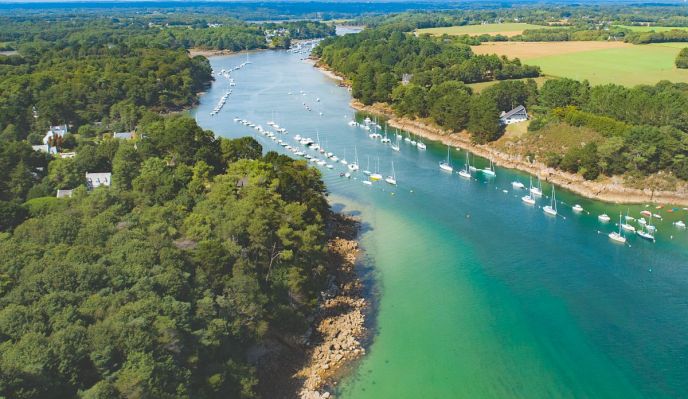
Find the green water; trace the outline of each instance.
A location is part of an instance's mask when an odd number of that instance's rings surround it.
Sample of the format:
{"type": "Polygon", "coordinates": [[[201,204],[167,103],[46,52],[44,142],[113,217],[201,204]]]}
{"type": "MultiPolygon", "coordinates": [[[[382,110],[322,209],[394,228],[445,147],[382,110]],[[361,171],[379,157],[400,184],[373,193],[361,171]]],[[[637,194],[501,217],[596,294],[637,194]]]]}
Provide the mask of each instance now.
{"type": "MultiPolygon", "coordinates": [[[[346,126],[353,113],[348,92],[294,55],[283,52],[267,52],[251,55],[252,64],[234,73],[237,85],[224,108],[216,117],[208,115],[228,86],[220,78],[203,98],[195,114],[199,123],[225,137],[254,136],[268,150],[285,151],[254,130],[231,121],[236,116],[264,125],[272,119],[290,131],[284,140],[295,146],[294,134],[316,138],[316,132],[327,149],[352,161],[356,150],[363,170],[370,156],[372,169],[378,157],[382,174],[388,174],[394,161],[399,187],[378,183],[371,187],[362,185],[358,173],[349,180],[338,175],[346,169],[322,170],[334,209],[359,216],[364,224],[361,239],[365,251],[364,264],[373,268],[374,282],[370,299],[377,304],[370,324],[374,333],[366,356],[351,374],[334,389],[343,398],[631,398],[682,398],[688,390],[688,289],[688,234],[673,227],[671,221],[688,218],[685,211],[652,210],[663,214],[655,244],[631,236],[627,246],[615,245],[605,236],[617,226],[598,223],[596,216],[604,211],[613,217],[626,210],[637,216],[642,207],[613,206],[581,198],[560,188],[557,192],[559,217],[545,217],[540,206],[550,203],[544,196],[534,208],[520,202],[522,192],[511,188],[510,182],[517,178],[527,184],[527,175],[497,167],[497,178],[466,181],[438,170],[438,162],[446,156],[446,147],[431,142],[424,153],[402,142],[400,153],[369,139],[363,129],[346,126]],[[587,211],[577,216],[569,207],[579,202],[587,211]]],[[[246,57],[239,55],[211,59],[216,70],[240,64],[246,57]]],[[[461,166],[466,153],[451,149],[455,170],[461,166]]],[[[550,186],[543,183],[543,192],[550,193],[550,186]]],[[[487,161],[476,159],[481,168],[487,161]]]]}

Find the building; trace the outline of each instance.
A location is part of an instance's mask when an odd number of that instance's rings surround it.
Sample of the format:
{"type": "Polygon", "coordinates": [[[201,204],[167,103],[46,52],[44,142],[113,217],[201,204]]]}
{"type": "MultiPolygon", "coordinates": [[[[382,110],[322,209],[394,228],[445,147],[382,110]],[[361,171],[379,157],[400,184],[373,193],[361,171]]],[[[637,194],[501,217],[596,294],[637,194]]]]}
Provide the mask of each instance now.
{"type": "Polygon", "coordinates": [[[43,144],[41,145],[32,145],[32,149],[35,151],[51,154],[56,154],[58,150],[54,147],[52,147],[47,144],[43,144]]]}
{"type": "Polygon", "coordinates": [[[68,198],[72,196],[73,190],[57,190],[57,198],[68,198]]]}
{"type": "Polygon", "coordinates": [[[117,132],[113,134],[113,138],[115,139],[119,139],[130,140],[134,138],[134,133],[132,132],[117,132]]]}
{"type": "Polygon", "coordinates": [[[505,125],[526,121],[528,119],[528,115],[525,107],[521,105],[507,112],[503,111],[500,115],[500,122],[505,125]]]}
{"type": "Polygon", "coordinates": [[[91,189],[103,186],[109,187],[111,184],[111,173],[86,173],[86,179],[88,188],[91,189]]]}
{"type": "Polygon", "coordinates": [[[58,154],[59,157],[64,159],[67,158],[73,158],[76,156],[76,152],[63,152],[58,154]]]}
{"type": "Polygon", "coordinates": [[[402,76],[402,82],[401,80],[402,85],[407,85],[410,83],[413,76],[412,74],[404,73],[402,76]]]}
{"type": "Polygon", "coordinates": [[[46,134],[43,139],[43,144],[48,144],[49,140],[54,137],[58,137],[58,136],[62,138],[68,133],[68,129],[67,125],[59,125],[57,126],[51,126],[50,128],[46,134]]]}

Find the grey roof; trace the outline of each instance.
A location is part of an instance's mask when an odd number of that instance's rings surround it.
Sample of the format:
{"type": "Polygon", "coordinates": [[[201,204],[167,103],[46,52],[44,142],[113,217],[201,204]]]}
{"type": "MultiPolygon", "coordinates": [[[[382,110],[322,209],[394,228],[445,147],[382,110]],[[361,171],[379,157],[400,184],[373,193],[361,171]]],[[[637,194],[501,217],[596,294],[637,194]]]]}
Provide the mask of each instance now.
{"type": "Polygon", "coordinates": [[[69,189],[71,190],[57,190],[57,198],[67,198],[72,196],[72,194],[73,190],[69,189]]]}
{"type": "Polygon", "coordinates": [[[87,184],[89,188],[95,188],[101,186],[110,186],[111,182],[111,173],[86,173],[86,178],[87,184]]]}
{"type": "Polygon", "coordinates": [[[113,138],[118,139],[132,139],[133,137],[133,132],[118,132],[113,134],[113,138]]]}
{"type": "Polygon", "coordinates": [[[522,113],[520,112],[526,113],[526,109],[523,105],[519,105],[519,106],[507,112],[503,112],[501,116],[503,118],[508,118],[516,114],[522,113]]]}

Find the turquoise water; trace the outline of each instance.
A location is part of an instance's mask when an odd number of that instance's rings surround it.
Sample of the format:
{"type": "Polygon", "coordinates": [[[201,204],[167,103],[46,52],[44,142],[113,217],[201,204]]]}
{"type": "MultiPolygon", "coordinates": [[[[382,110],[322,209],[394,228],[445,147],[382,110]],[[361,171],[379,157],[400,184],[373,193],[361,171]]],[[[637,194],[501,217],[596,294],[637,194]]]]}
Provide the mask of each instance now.
{"type": "MultiPolygon", "coordinates": [[[[399,187],[380,182],[369,188],[357,178],[340,178],[345,166],[322,171],[334,208],[360,216],[364,225],[362,241],[367,261],[374,267],[378,302],[372,342],[366,358],[336,389],[342,398],[619,398],[677,398],[688,392],[688,233],[676,229],[670,222],[688,217],[684,210],[672,213],[659,210],[666,218],[659,222],[656,244],[630,237],[626,246],[612,244],[606,235],[617,227],[598,223],[596,216],[604,211],[613,217],[628,210],[636,217],[643,206],[615,206],[585,199],[557,187],[560,216],[546,217],[539,206],[550,203],[546,197],[538,201],[538,207],[528,207],[519,200],[523,192],[512,190],[510,182],[517,178],[527,184],[528,175],[497,167],[497,178],[467,181],[440,171],[437,163],[446,157],[446,146],[428,142],[428,151],[420,151],[402,142],[400,153],[368,138],[366,131],[346,125],[353,114],[349,93],[294,54],[284,52],[252,53],[250,65],[232,74],[238,83],[222,111],[212,118],[209,113],[227,88],[227,82],[220,78],[202,98],[195,114],[200,125],[226,137],[254,136],[267,150],[284,151],[280,146],[249,128],[231,121],[236,116],[265,126],[270,119],[289,130],[284,140],[295,146],[294,134],[316,138],[316,132],[327,149],[352,161],[356,150],[363,170],[371,157],[371,170],[379,157],[381,173],[388,174],[394,161],[399,187]],[[591,214],[575,215],[569,207],[578,202],[591,214]]],[[[212,58],[215,71],[244,62],[244,55],[212,58]]],[[[462,166],[466,153],[451,149],[455,170],[462,166]]],[[[543,182],[543,191],[548,194],[552,188],[543,182]]],[[[476,158],[479,168],[488,161],[476,158]]]]}

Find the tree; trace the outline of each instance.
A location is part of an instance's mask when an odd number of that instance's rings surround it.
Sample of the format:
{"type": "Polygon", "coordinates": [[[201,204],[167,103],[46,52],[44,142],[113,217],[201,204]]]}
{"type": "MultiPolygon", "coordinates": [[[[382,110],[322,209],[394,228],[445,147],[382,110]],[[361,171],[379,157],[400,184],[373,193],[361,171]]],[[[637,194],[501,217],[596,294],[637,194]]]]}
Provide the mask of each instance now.
{"type": "Polygon", "coordinates": [[[471,132],[473,140],[478,143],[486,143],[495,140],[501,136],[502,132],[502,128],[499,117],[499,112],[495,100],[489,96],[481,95],[473,96],[470,106],[468,130],[471,132]]]}
{"type": "Polygon", "coordinates": [[[688,47],[681,49],[676,58],[675,63],[676,67],[684,69],[688,68],[688,47]]]}
{"type": "Polygon", "coordinates": [[[85,184],[85,171],[80,170],[74,158],[59,158],[54,160],[49,164],[48,175],[48,179],[51,185],[57,189],[73,189],[80,185],[85,184]]]}
{"type": "Polygon", "coordinates": [[[437,124],[455,131],[460,131],[466,128],[469,118],[471,99],[470,95],[466,92],[462,90],[458,90],[449,93],[435,100],[430,110],[430,115],[437,124]]]}

